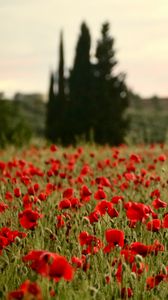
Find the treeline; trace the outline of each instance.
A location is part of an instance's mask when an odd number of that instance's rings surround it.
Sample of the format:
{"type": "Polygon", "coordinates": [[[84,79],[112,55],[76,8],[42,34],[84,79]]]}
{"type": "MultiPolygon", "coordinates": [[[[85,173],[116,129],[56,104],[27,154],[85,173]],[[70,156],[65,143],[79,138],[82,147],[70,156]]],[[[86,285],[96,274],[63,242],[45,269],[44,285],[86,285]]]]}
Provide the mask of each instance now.
{"type": "Polygon", "coordinates": [[[110,27],[109,23],[103,23],[101,30],[101,35],[99,39],[95,50],[94,61],[91,56],[91,38],[89,29],[86,23],[82,23],[80,30],[80,34],[77,42],[75,56],[73,65],[67,77],[65,74],[63,32],[60,37],[59,58],[59,62],[58,71],[54,73],[52,72],[50,78],[49,97],[47,105],[46,130],[46,137],[53,142],[59,142],[65,145],[75,143],[82,139],[84,141],[93,141],[99,144],[106,144],[117,145],[123,142],[129,126],[129,120],[125,112],[129,105],[128,94],[124,74],[115,74],[115,67],[117,63],[114,46],[114,39],[110,34],[110,27]]]}
{"type": "Polygon", "coordinates": [[[26,119],[25,121],[24,115],[20,112],[20,108],[19,104],[15,101],[11,101],[3,99],[0,99],[0,148],[2,148],[6,146],[6,145],[13,144],[19,146],[21,146],[29,141],[32,135],[32,131],[26,119]]]}

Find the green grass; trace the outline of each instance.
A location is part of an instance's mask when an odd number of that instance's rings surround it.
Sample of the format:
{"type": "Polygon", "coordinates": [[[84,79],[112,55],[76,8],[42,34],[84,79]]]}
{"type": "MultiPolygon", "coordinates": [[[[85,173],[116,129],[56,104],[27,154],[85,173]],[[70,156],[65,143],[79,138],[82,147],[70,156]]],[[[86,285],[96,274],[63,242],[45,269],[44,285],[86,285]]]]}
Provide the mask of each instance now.
{"type": "MultiPolygon", "coordinates": [[[[95,210],[95,206],[103,200],[95,200],[94,195],[98,188],[95,178],[102,176],[108,178],[113,187],[102,187],[108,197],[106,199],[109,203],[114,195],[124,196],[124,204],[129,201],[138,202],[148,205],[158,214],[158,218],[162,221],[168,208],[153,209],[150,193],[157,188],[160,192],[160,198],[168,204],[167,197],[167,175],[168,167],[167,162],[153,161],[163,153],[168,156],[168,148],[161,149],[158,144],[153,150],[149,147],[121,147],[117,148],[88,146],[84,146],[81,154],[79,148],[60,148],[55,152],[51,152],[48,146],[43,145],[42,147],[32,147],[19,150],[12,148],[1,151],[1,161],[5,161],[6,167],[4,171],[0,173],[0,201],[8,205],[7,209],[0,213],[0,228],[6,227],[27,233],[27,237],[22,239],[16,238],[13,243],[3,248],[0,258],[0,299],[6,299],[8,293],[17,289],[27,279],[38,284],[42,291],[43,299],[78,300],[88,300],[92,299],[103,300],[121,299],[121,289],[129,287],[133,290],[132,300],[150,300],[168,299],[168,280],[166,276],[168,263],[168,229],[162,228],[157,232],[148,231],[145,224],[151,219],[151,215],[142,222],[138,222],[134,228],[130,228],[123,202],[114,205],[119,214],[118,218],[111,218],[107,213],[96,222],[92,224],[87,220],[88,215],[95,210]],[[75,270],[73,280],[68,282],[62,279],[57,283],[42,276],[31,269],[22,259],[30,250],[46,250],[66,257],[70,263],[73,256],[81,257],[83,248],[79,242],[79,235],[84,230],[100,239],[103,245],[96,254],[87,254],[88,270],[80,268],[75,270]],[[105,233],[108,228],[120,229],[124,232],[126,240],[124,248],[134,242],[140,242],[146,245],[152,245],[156,239],[164,246],[164,251],[159,251],[157,255],[150,253],[145,257],[136,258],[135,262],[138,268],[140,262],[144,263],[146,267],[140,276],[132,271],[132,265],[121,256],[121,248],[117,246],[106,255],[103,250],[107,244],[105,233]],[[29,186],[33,186],[36,182],[40,186],[39,191],[29,197],[34,202],[32,208],[44,216],[38,220],[34,230],[23,228],[19,221],[18,215],[23,209],[23,197],[27,192],[27,187],[20,179],[26,175],[30,180],[29,186]],[[60,201],[63,197],[64,190],[73,187],[75,197],[82,203],[82,207],[75,209],[69,208],[61,211],[58,207],[60,201]],[[165,271],[165,279],[152,289],[147,289],[146,281],[149,276],[155,276],[165,271]],[[88,202],[81,202],[80,195],[80,189],[84,184],[91,190],[92,194],[88,202]],[[47,183],[55,185],[56,189],[47,197],[46,201],[39,200],[39,192],[45,192],[47,183]],[[137,184],[133,181],[127,181],[124,176],[125,172],[135,175],[136,179],[142,178],[141,173],[142,168],[148,171],[143,180],[137,184]],[[57,229],[56,216],[65,213],[69,214],[65,218],[65,226],[57,229]],[[119,284],[116,279],[117,267],[120,261],[123,265],[122,280],[119,284]],[[43,176],[33,175],[30,170],[32,165],[39,168],[43,172],[43,176]],[[133,163],[129,156],[134,153],[142,158],[140,163],[133,163]],[[22,194],[19,198],[15,197],[13,192],[15,187],[19,187],[22,194]],[[14,199],[10,202],[4,198],[7,191],[12,193],[14,199]],[[55,173],[50,177],[46,174],[52,166],[55,173]],[[81,175],[81,170],[87,165],[88,169],[85,175],[81,175]],[[135,166],[135,170],[127,171],[131,164],[135,166]],[[53,297],[49,294],[51,290],[57,294],[53,297]],[[128,182],[128,187],[124,189],[123,182],[128,182]],[[146,180],[150,180],[149,187],[145,186],[146,180]],[[109,276],[110,282],[106,283],[106,276],[109,276]],[[154,165],[155,169],[149,168],[150,165],[154,165]],[[66,178],[60,177],[63,172],[66,178]],[[113,264],[116,258],[118,263],[113,264]],[[25,167],[20,161],[25,162],[25,167]],[[156,180],[160,175],[160,181],[156,180]]],[[[28,295],[23,299],[35,299],[28,295]]]]}

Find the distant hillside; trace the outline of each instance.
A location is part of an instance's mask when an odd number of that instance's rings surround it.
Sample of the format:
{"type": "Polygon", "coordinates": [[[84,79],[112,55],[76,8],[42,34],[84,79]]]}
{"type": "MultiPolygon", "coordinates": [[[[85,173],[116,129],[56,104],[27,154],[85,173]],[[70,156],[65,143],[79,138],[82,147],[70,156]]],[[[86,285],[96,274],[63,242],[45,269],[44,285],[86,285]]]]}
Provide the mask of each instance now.
{"type": "MultiPolygon", "coordinates": [[[[142,98],[138,95],[137,95],[129,91],[130,106],[127,112],[130,118],[130,130],[127,137],[127,142],[136,143],[146,143],[161,142],[168,141],[168,98],[164,98],[154,97],[146,99],[142,98]]],[[[28,126],[31,130],[34,136],[43,137],[45,136],[45,129],[46,107],[46,103],[42,94],[16,94],[14,98],[11,102],[15,103],[18,110],[23,117],[28,126]]]]}
{"type": "Polygon", "coordinates": [[[17,94],[14,98],[14,102],[18,103],[18,108],[20,112],[24,117],[33,133],[33,135],[38,136],[44,136],[45,130],[45,122],[46,108],[46,104],[44,101],[44,97],[40,94],[31,94],[25,95],[21,94],[17,94]]]}
{"type": "Polygon", "coordinates": [[[133,143],[137,143],[141,142],[150,143],[156,142],[160,143],[168,141],[168,98],[163,98],[155,97],[144,99],[137,95],[130,93],[130,106],[128,110],[128,113],[130,117],[130,131],[128,135],[128,139],[133,143]]]}

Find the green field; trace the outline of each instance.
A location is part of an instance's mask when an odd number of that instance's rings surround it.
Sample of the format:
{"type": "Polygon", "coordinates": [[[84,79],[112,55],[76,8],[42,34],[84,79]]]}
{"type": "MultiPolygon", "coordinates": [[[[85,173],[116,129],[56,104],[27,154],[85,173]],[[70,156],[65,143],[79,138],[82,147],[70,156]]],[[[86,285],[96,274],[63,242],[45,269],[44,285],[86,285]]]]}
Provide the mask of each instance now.
{"type": "Polygon", "coordinates": [[[125,299],[144,300],[168,299],[168,202],[167,198],[168,176],[168,147],[161,145],[130,147],[123,145],[116,147],[86,145],[74,148],[72,147],[64,148],[54,145],[48,146],[44,144],[40,146],[31,145],[20,150],[12,147],[0,151],[0,255],[0,299],[32,299],[87,300],[93,299],[100,300],[125,299]]]}

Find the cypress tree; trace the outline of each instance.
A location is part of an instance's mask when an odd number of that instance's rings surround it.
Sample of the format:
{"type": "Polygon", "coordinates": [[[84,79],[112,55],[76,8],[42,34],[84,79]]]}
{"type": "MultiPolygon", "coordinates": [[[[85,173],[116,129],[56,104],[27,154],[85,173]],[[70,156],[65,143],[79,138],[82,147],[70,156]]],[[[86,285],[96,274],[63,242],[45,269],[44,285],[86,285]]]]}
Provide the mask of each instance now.
{"type": "Polygon", "coordinates": [[[86,24],[82,22],[80,35],[77,43],[74,64],[70,74],[69,84],[70,90],[71,112],[71,120],[73,135],[79,137],[83,137],[87,140],[89,139],[89,135],[91,124],[91,110],[92,92],[91,94],[92,88],[92,68],[90,60],[90,55],[91,39],[89,30],[86,24]]]}
{"type": "Polygon", "coordinates": [[[59,74],[58,83],[58,95],[60,99],[61,102],[64,102],[65,100],[65,87],[64,70],[64,54],[63,37],[63,32],[61,32],[60,37],[59,55],[59,65],[58,76],[59,74]]]}
{"type": "Polygon", "coordinates": [[[115,56],[114,43],[114,39],[110,36],[109,31],[110,27],[109,23],[104,23],[102,27],[101,34],[101,38],[98,42],[97,46],[96,53],[97,62],[94,68],[95,79],[97,87],[95,91],[95,100],[96,98],[94,125],[95,141],[98,143],[103,144],[107,143],[112,144],[118,144],[123,142],[126,126],[127,128],[127,123],[124,118],[124,112],[128,105],[128,102],[126,86],[124,82],[124,78],[120,75],[116,76],[114,74],[114,68],[117,63],[115,56]]]}
{"type": "Polygon", "coordinates": [[[61,142],[63,145],[67,145],[72,143],[73,141],[71,125],[70,114],[70,104],[68,90],[68,80],[65,76],[64,71],[65,67],[64,66],[64,48],[63,37],[63,33],[62,31],[60,35],[59,56],[58,77],[58,93],[56,97],[57,108],[56,113],[56,128],[57,140],[61,142]]]}
{"type": "Polygon", "coordinates": [[[46,138],[52,141],[55,141],[55,131],[54,127],[55,123],[55,113],[54,115],[55,109],[55,101],[54,84],[54,77],[53,72],[51,72],[50,77],[49,89],[48,98],[47,106],[46,117],[46,138]]]}

